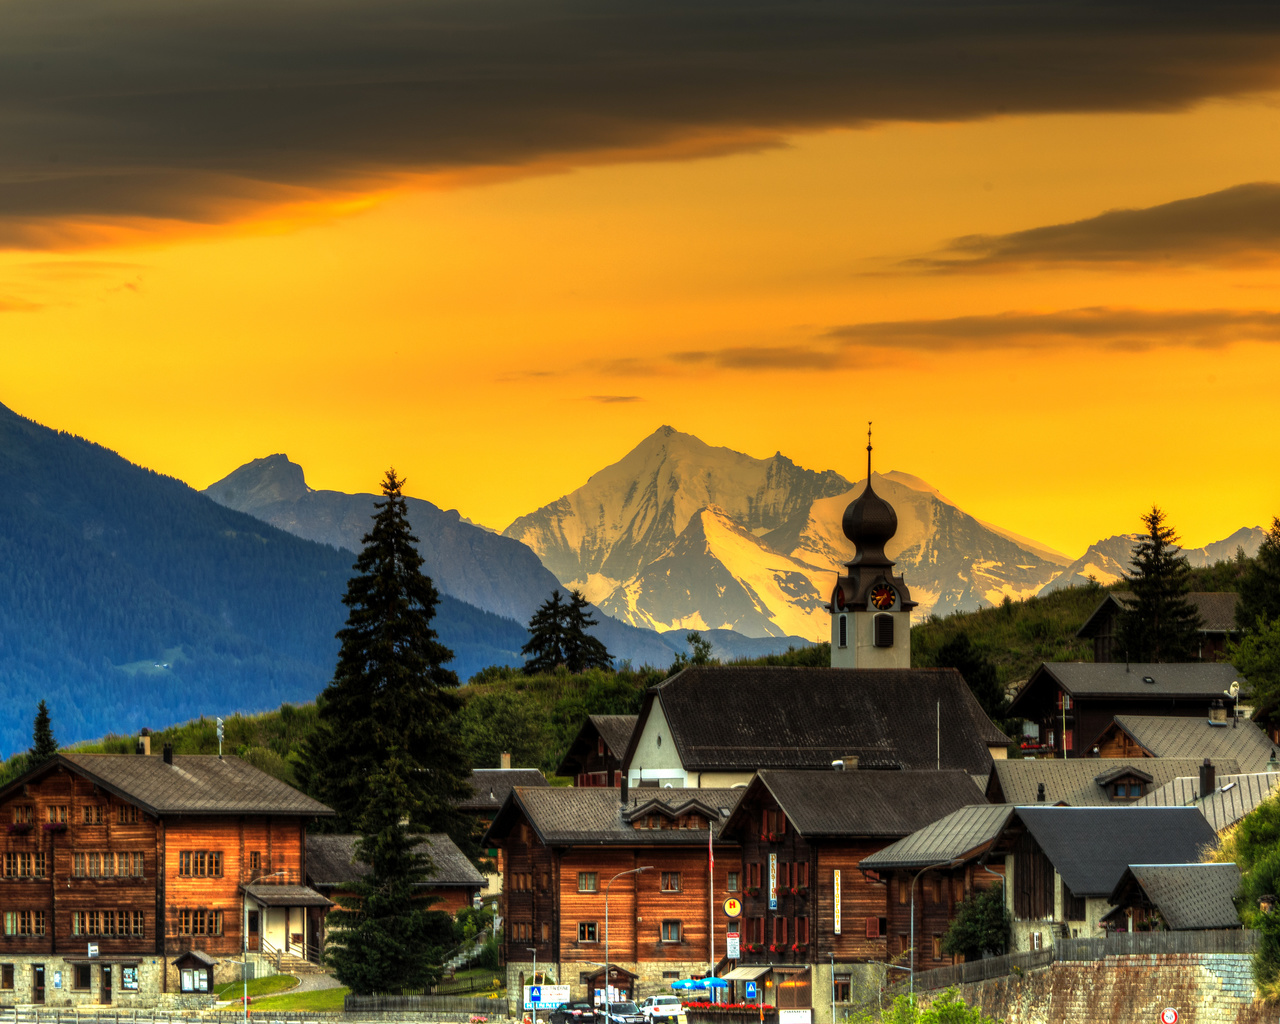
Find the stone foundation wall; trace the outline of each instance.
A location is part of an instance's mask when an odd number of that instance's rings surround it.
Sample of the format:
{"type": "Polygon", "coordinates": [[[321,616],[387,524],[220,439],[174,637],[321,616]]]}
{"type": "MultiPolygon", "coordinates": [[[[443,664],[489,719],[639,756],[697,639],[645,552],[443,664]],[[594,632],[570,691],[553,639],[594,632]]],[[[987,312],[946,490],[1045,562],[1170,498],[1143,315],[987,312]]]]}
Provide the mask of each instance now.
{"type": "Polygon", "coordinates": [[[164,991],[165,960],[158,956],[141,956],[137,963],[138,989],[123,988],[123,965],[111,962],[112,984],[109,1004],[103,1001],[101,961],[90,964],[90,986],[86,989],[76,989],[74,965],[65,961],[60,954],[45,953],[24,955],[0,954],[0,963],[14,965],[14,988],[0,991],[0,1008],[34,1005],[34,967],[41,964],[45,971],[45,991],[43,1007],[59,1009],[99,1007],[112,1010],[153,1009],[205,1009],[213,1004],[210,995],[184,995],[177,992],[176,982],[164,991]]]}
{"type": "MultiPolygon", "coordinates": [[[[1250,954],[1159,954],[1109,957],[1096,961],[1056,963],[1032,972],[960,986],[960,997],[1004,1024],[1111,1024],[1115,1022],[1155,1022],[1163,1008],[1175,1007],[1183,1024],[1275,1024],[1280,1008],[1255,1003],[1250,954]]],[[[942,994],[931,990],[918,996],[921,1004],[926,1006],[942,994]]]]}
{"type": "MultiPolygon", "coordinates": [[[[614,960],[612,965],[637,975],[634,984],[634,998],[639,1002],[651,995],[672,994],[671,982],[678,979],[689,979],[693,974],[704,975],[708,968],[706,960],[692,962],[670,961],[631,962],[614,960]]],[[[600,971],[598,967],[580,962],[538,963],[538,974],[546,972],[548,982],[570,985],[572,1000],[590,1000],[592,996],[580,976],[600,971]]],[[[520,978],[523,973],[527,985],[533,973],[533,963],[526,961],[506,964],[506,984],[509,995],[508,1013],[518,1017],[520,1009],[520,978]]]]}

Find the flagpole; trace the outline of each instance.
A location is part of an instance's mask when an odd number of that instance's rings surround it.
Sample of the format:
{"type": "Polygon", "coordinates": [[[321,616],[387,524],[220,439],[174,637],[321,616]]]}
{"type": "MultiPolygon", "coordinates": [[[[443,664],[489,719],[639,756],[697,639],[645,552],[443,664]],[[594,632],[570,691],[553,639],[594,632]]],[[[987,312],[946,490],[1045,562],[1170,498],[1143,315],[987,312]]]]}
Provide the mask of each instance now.
{"type": "MultiPolygon", "coordinates": [[[[715,964],[714,951],[715,942],[714,927],[715,918],[714,909],[714,857],[712,841],[713,834],[710,819],[708,819],[708,829],[709,833],[708,844],[709,866],[709,967],[708,976],[714,976],[714,968],[715,964]]],[[[715,1002],[715,990],[711,989],[711,1000],[715,1002]]]]}

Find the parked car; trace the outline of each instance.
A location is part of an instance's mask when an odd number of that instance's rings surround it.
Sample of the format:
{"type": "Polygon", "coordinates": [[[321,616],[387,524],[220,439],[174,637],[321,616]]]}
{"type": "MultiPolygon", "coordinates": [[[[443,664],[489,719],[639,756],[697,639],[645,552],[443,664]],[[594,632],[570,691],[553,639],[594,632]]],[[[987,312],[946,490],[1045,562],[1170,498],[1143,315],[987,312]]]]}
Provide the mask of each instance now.
{"type": "Polygon", "coordinates": [[[647,998],[640,1005],[640,1010],[648,1024],[653,1024],[666,1018],[677,1018],[682,1011],[682,1005],[679,997],[672,995],[655,995],[647,998]]]}
{"type": "Polygon", "coordinates": [[[551,1011],[550,1018],[551,1024],[593,1024],[596,1018],[595,1009],[591,1003],[586,1001],[565,1003],[551,1011]]]}
{"type": "MultiPolygon", "coordinates": [[[[608,1008],[608,1014],[605,1024],[646,1024],[646,1018],[633,1001],[611,1003],[608,1008]]],[[[603,1003],[600,1008],[603,1010],[603,1003]]]]}

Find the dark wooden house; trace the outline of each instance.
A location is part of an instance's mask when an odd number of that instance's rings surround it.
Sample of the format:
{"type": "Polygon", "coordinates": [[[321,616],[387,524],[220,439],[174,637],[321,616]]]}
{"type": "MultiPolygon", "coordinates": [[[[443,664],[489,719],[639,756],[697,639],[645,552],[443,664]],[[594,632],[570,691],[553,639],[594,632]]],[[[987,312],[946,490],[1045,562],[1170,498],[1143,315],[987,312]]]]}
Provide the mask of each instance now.
{"type": "Polygon", "coordinates": [[[1211,708],[1209,718],[1170,716],[1118,715],[1092,744],[1101,758],[1185,758],[1235,761],[1243,772],[1265,772],[1275,755],[1275,746],[1268,734],[1247,718],[1231,720],[1225,707],[1211,708]]]}
{"type": "Polygon", "coordinates": [[[720,841],[720,828],[741,795],[741,790],[620,790],[605,788],[516,788],[512,791],[489,831],[486,842],[501,849],[507,869],[502,899],[508,992],[516,993],[532,977],[534,956],[543,979],[572,986],[574,999],[593,998],[607,960],[620,972],[618,986],[625,995],[638,997],[670,990],[670,981],[708,974],[724,953],[727,921],[719,907],[725,898],[739,893],[742,866],[736,844],[720,841]],[[712,837],[716,837],[714,869],[709,858],[712,837]]]}
{"type": "Polygon", "coordinates": [[[781,1007],[829,1009],[832,986],[847,999],[857,965],[884,962],[893,953],[891,894],[883,881],[860,870],[866,858],[945,815],[984,800],[971,775],[962,771],[766,771],[755,777],[725,827],[725,835],[741,843],[743,885],[740,958],[723,977],[734,982],[739,999],[747,981],[762,986],[766,1001],[781,1007]]]}
{"type": "MultiPolygon", "coordinates": [[[[471,795],[457,805],[459,810],[473,819],[473,836],[481,840],[514,787],[546,787],[549,783],[539,770],[528,768],[510,768],[510,755],[503,754],[504,767],[496,769],[473,769],[471,777],[471,795]]],[[[482,866],[488,882],[487,890],[493,894],[500,893],[503,887],[504,866],[500,847],[486,847],[482,866]]]]}
{"type": "MultiPolygon", "coordinates": [[[[1238,637],[1239,633],[1235,618],[1239,594],[1232,592],[1190,592],[1185,597],[1195,609],[1199,618],[1196,660],[1208,662],[1220,660],[1224,655],[1228,640],[1238,637]]],[[[1093,644],[1093,660],[1097,663],[1123,662],[1127,658],[1120,639],[1120,616],[1134,601],[1133,593],[1126,591],[1111,591],[1106,594],[1076,634],[1077,638],[1090,639],[1093,644]]]]}
{"type": "Polygon", "coordinates": [[[161,756],[62,753],[0,790],[0,856],[4,933],[0,937],[0,959],[5,977],[13,980],[11,999],[67,1005],[83,1002],[141,1004],[182,987],[173,959],[196,949],[211,958],[240,958],[244,949],[305,955],[310,940],[304,908],[319,895],[305,887],[305,823],[333,812],[304,794],[232,756],[174,756],[167,751],[161,756]]]}
{"type": "Polygon", "coordinates": [[[637,715],[588,715],[556,771],[556,776],[572,778],[576,787],[616,787],[621,785],[621,770],[622,760],[638,720],[637,715]]]}
{"type": "Polygon", "coordinates": [[[1108,898],[1114,908],[1103,921],[1110,930],[1127,931],[1167,930],[1174,931],[1238,929],[1242,926],[1234,900],[1243,878],[1236,863],[1203,863],[1169,864],[1130,864],[1108,898]]]}
{"type": "Polygon", "coordinates": [[[1228,662],[1143,664],[1063,662],[1041,664],[1011,702],[1009,715],[1026,719],[1038,732],[1025,742],[1033,744],[1032,753],[1071,758],[1090,756],[1093,743],[1118,715],[1169,716],[1208,718],[1215,701],[1221,701],[1234,680],[1247,690],[1246,682],[1228,662]]]}

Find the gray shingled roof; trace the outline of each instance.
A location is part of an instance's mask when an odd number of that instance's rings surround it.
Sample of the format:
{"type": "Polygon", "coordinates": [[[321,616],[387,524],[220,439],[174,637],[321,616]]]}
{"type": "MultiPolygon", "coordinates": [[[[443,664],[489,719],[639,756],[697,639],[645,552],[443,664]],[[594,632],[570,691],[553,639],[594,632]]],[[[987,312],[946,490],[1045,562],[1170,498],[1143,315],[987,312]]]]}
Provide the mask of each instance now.
{"type": "Polygon", "coordinates": [[[963,858],[983,849],[996,839],[1013,813],[1013,806],[1005,804],[982,804],[961,808],[862,860],[859,867],[877,870],[916,869],[963,858]]]}
{"type": "MultiPolygon", "coordinates": [[[[1064,802],[1072,806],[1101,806],[1113,803],[1109,793],[1096,782],[1098,776],[1117,768],[1128,767],[1150,775],[1153,789],[1163,786],[1181,776],[1198,774],[1201,759],[1187,758],[1072,758],[1068,759],[1036,759],[998,760],[993,762],[987,793],[990,799],[1002,794],[1003,802],[1013,804],[1036,804],[1039,783],[1044,782],[1046,789],[1046,804],[1064,802]]],[[[1240,767],[1234,760],[1224,759],[1215,763],[1219,772],[1237,773],[1240,767]]]]}
{"type": "Polygon", "coordinates": [[[1015,807],[1016,818],[1024,824],[1074,895],[1082,897],[1109,896],[1129,865],[1159,861],[1166,863],[1197,863],[1205,850],[1217,844],[1217,834],[1195,808],[1175,807],[1015,807]]]}
{"type": "Polygon", "coordinates": [[[1250,720],[1242,719],[1236,724],[1210,724],[1205,717],[1126,715],[1116,715],[1114,722],[1146,751],[1155,757],[1211,758],[1215,763],[1221,758],[1234,759],[1243,772],[1264,772],[1275,746],[1265,732],[1250,720]]]}
{"type": "Polygon", "coordinates": [[[599,733],[612,753],[620,759],[625,753],[639,716],[635,715],[590,715],[589,720],[599,733]]]}
{"type": "MultiPolygon", "coordinates": [[[[345,885],[366,875],[370,869],[368,865],[355,859],[355,847],[358,836],[353,834],[317,834],[306,835],[307,879],[312,886],[327,888],[345,885]]],[[[427,834],[418,849],[430,858],[433,868],[428,885],[436,886],[487,887],[487,881],[446,834],[427,834]]]]}
{"type": "Polygon", "coordinates": [[[553,774],[563,777],[575,775],[583,762],[596,755],[597,749],[596,738],[602,738],[614,758],[620,763],[625,755],[639,716],[635,715],[588,715],[583,721],[578,731],[553,774]]]}
{"type": "Polygon", "coordinates": [[[473,796],[457,805],[459,810],[472,813],[495,812],[501,807],[514,786],[527,787],[548,786],[547,781],[540,771],[530,768],[509,769],[473,769],[472,777],[473,796]]]}
{"type": "Polygon", "coordinates": [[[1119,905],[1128,905],[1132,898],[1126,893],[1134,884],[1140,888],[1171,930],[1239,928],[1241,924],[1233,899],[1240,886],[1242,876],[1238,865],[1231,863],[1189,863],[1185,864],[1135,864],[1128,867],[1112,892],[1110,902],[1119,905]]]}
{"type": "MultiPolygon", "coordinates": [[[[942,702],[942,768],[986,772],[991,762],[988,745],[1005,745],[1010,741],[985,715],[959,672],[953,669],[866,669],[691,666],[647,693],[642,722],[654,700],[659,700],[686,771],[829,768],[832,760],[859,757],[860,764],[918,769],[935,768],[937,754],[936,705],[942,702]]],[[[641,726],[637,727],[623,765],[629,769],[641,726]]]]}
{"type": "Polygon", "coordinates": [[[170,765],[160,756],[64,753],[57,755],[59,761],[113,793],[154,815],[262,814],[307,816],[330,816],[335,812],[298,790],[231,755],[175,755],[170,765]]]}
{"type": "Polygon", "coordinates": [[[300,885],[250,884],[240,886],[241,890],[262,905],[281,907],[331,907],[334,903],[310,887],[300,885]]]}
{"type": "Polygon", "coordinates": [[[1213,828],[1219,832],[1232,826],[1280,788],[1280,773],[1256,773],[1252,774],[1217,774],[1214,792],[1206,799],[1199,799],[1199,775],[1180,777],[1142,797],[1136,804],[1146,806],[1194,806],[1201,811],[1213,828]]]}
{"type": "Polygon", "coordinates": [[[1077,697],[1099,696],[1157,700],[1163,697],[1203,697],[1207,700],[1221,697],[1232,681],[1239,681],[1242,688],[1246,688],[1246,679],[1229,663],[1134,663],[1054,662],[1041,664],[1014,700],[1009,713],[1017,714],[1017,705],[1024,695],[1033,691],[1040,677],[1047,676],[1066,692],[1077,697]]]}
{"type": "Polygon", "coordinates": [[[625,803],[620,800],[620,790],[607,788],[515,788],[485,838],[502,836],[524,815],[543,843],[550,845],[580,844],[661,845],[706,845],[708,837],[706,829],[637,829],[625,818],[632,809],[655,800],[673,810],[693,799],[717,808],[723,818],[712,823],[712,832],[718,835],[724,822],[745,791],[741,789],[673,789],[637,788],[631,790],[625,803]]]}
{"type": "MultiPolygon", "coordinates": [[[[791,827],[806,837],[904,837],[952,811],[982,799],[968,772],[956,770],[930,771],[765,771],[761,771],[748,788],[748,792],[764,786],[783,811],[791,827]]],[[[739,813],[730,824],[730,830],[750,826],[739,813]]]]}
{"type": "MultiPolygon", "coordinates": [[[[1236,632],[1235,611],[1239,596],[1236,592],[1191,592],[1184,596],[1196,610],[1200,618],[1199,632],[1236,632]]],[[[1088,638],[1095,636],[1104,620],[1133,603],[1134,597],[1130,591],[1113,591],[1104,596],[1077,633],[1077,637],[1088,638]]]]}

